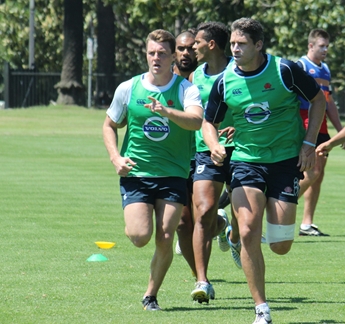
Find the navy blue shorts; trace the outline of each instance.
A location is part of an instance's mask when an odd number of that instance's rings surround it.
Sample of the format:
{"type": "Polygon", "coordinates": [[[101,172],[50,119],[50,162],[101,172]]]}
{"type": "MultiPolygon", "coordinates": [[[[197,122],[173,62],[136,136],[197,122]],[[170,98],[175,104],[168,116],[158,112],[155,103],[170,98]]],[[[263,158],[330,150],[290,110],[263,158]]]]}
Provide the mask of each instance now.
{"type": "Polygon", "coordinates": [[[192,161],[191,159],[190,169],[189,178],[188,176],[187,183],[187,189],[189,193],[193,193],[193,182],[195,170],[195,167],[196,163],[194,159],[192,161]]]}
{"type": "Polygon", "coordinates": [[[289,202],[297,204],[299,192],[299,180],[303,178],[303,172],[300,172],[297,166],[298,161],[298,157],[293,158],[274,163],[254,163],[235,161],[231,161],[231,170],[232,176],[231,185],[231,189],[244,186],[254,187],[259,189],[264,192],[267,198],[271,197],[285,202],[289,202]]]}
{"type": "Polygon", "coordinates": [[[159,199],[180,203],[184,205],[186,204],[187,194],[187,180],[179,177],[163,177],[159,178],[141,177],[120,177],[120,191],[122,198],[122,208],[132,203],[142,202],[154,205],[156,200],[159,199]]]}
{"type": "Polygon", "coordinates": [[[223,166],[216,166],[213,162],[210,157],[211,153],[210,151],[202,152],[197,152],[195,156],[196,163],[196,167],[194,175],[194,182],[200,180],[209,180],[224,183],[224,182],[229,185],[231,180],[230,165],[230,160],[234,147],[226,147],[226,151],[227,155],[223,162],[223,166]]]}

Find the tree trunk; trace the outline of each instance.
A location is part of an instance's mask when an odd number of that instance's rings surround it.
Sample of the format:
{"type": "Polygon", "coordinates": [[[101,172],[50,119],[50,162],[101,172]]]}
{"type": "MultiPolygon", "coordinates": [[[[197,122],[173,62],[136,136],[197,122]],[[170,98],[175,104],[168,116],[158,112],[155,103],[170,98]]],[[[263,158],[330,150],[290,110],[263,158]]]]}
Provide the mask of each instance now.
{"type": "Polygon", "coordinates": [[[112,5],[104,6],[103,0],[98,0],[97,7],[97,20],[98,24],[97,39],[97,70],[96,93],[95,102],[97,106],[106,108],[110,105],[115,89],[115,79],[114,75],[115,71],[115,18],[112,5]]]}
{"type": "Polygon", "coordinates": [[[58,96],[57,103],[65,105],[85,105],[85,94],[82,82],[83,49],[83,5],[82,0],[64,0],[64,32],[63,55],[63,64],[60,82],[54,86],[58,89],[58,96]]]}

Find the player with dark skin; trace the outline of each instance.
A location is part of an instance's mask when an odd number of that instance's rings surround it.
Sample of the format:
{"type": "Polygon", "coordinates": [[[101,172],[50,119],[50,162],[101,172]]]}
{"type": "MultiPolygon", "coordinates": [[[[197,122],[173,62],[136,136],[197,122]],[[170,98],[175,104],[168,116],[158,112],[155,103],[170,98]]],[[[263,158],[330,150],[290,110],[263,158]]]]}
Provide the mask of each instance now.
{"type": "MultiPolygon", "coordinates": [[[[195,276],[196,276],[196,270],[192,242],[194,225],[192,211],[192,191],[193,181],[192,176],[195,169],[195,161],[193,155],[191,163],[191,176],[189,180],[190,182],[188,188],[188,198],[189,200],[186,206],[184,206],[179,226],[177,230],[178,237],[178,241],[176,245],[176,253],[183,255],[195,276]]],[[[188,78],[192,75],[199,63],[196,57],[196,53],[193,47],[197,31],[192,28],[182,32],[176,37],[176,57],[173,69],[174,73],[188,78]]],[[[222,195],[222,199],[219,203],[219,208],[224,208],[230,204],[229,196],[226,189],[222,195]]]]}
{"type": "MultiPolygon", "coordinates": [[[[196,133],[196,153],[195,157],[196,163],[195,172],[193,178],[193,213],[194,219],[193,242],[193,250],[195,262],[197,279],[195,287],[191,293],[191,297],[200,303],[204,302],[208,303],[210,299],[214,299],[215,293],[212,285],[207,277],[207,272],[211,254],[213,238],[226,229],[228,223],[227,214],[223,211],[223,216],[217,212],[219,199],[225,183],[230,181],[231,176],[229,172],[229,167],[215,167],[209,156],[209,149],[204,142],[201,130],[196,133]]],[[[197,59],[200,65],[190,76],[190,81],[198,86],[204,107],[206,105],[212,84],[225,69],[231,60],[225,53],[229,38],[228,28],[223,24],[219,22],[208,22],[199,24],[197,28],[198,32],[195,39],[195,43],[193,47],[197,55],[197,59]]],[[[229,128],[224,129],[221,125],[222,131],[220,135],[222,144],[226,142],[229,128]]],[[[222,251],[230,250],[224,232],[223,237],[222,251]]],[[[232,143],[226,143],[229,157],[233,149],[232,143]]],[[[227,115],[227,121],[231,123],[231,115],[227,115]]]]}
{"type": "MultiPolygon", "coordinates": [[[[183,208],[180,222],[176,232],[178,236],[178,245],[181,252],[194,274],[196,273],[193,250],[192,244],[193,226],[194,228],[192,212],[192,188],[193,184],[190,174],[189,183],[187,187],[187,203],[183,208]]],[[[192,30],[181,32],[176,38],[176,57],[173,68],[173,72],[188,79],[189,75],[194,71],[198,64],[193,47],[195,40],[195,34],[193,34],[192,30]]],[[[194,155],[191,158],[191,174],[194,173],[194,155]]]]}
{"type": "Polygon", "coordinates": [[[192,31],[188,30],[181,33],[176,37],[176,57],[175,62],[173,68],[173,72],[184,77],[188,79],[189,75],[195,70],[198,64],[195,53],[193,47],[195,40],[195,36],[192,31]]]}

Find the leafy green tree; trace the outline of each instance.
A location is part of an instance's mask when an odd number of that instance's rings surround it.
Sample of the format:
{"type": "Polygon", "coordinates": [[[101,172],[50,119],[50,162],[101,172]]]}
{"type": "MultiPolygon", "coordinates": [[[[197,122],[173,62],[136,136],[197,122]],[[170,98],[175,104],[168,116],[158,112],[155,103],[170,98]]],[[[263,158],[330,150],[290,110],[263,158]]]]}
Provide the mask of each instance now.
{"type": "MultiPolygon", "coordinates": [[[[35,65],[39,70],[48,71],[60,71],[62,66],[62,43],[63,35],[62,31],[63,11],[62,0],[56,0],[51,1],[41,0],[35,0],[35,65]]],[[[15,1],[6,1],[5,4],[0,5],[0,63],[2,67],[4,61],[8,61],[13,68],[28,68],[29,48],[29,1],[25,0],[17,0],[15,1]]]]}
{"type": "MultiPolygon", "coordinates": [[[[331,44],[327,60],[332,72],[333,85],[336,91],[345,90],[345,0],[333,0],[330,5],[329,0],[301,0],[297,1],[283,0],[191,0],[187,1],[173,0],[97,0],[89,1],[83,0],[83,26],[81,36],[83,53],[85,53],[86,38],[89,34],[88,25],[88,17],[92,17],[99,43],[96,58],[98,62],[94,69],[101,72],[107,69],[101,63],[108,62],[110,72],[114,63],[114,70],[118,77],[115,85],[133,75],[146,71],[145,46],[145,38],[150,31],[159,28],[164,28],[175,34],[190,27],[196,27],[199,22],[214,20],[230,25],[232,21],[243,16],[252,17],[261,21],[265,29],[266,45],[267,52],[295,60],[307,52],[307,36],[310,30],[317,27],[326,29],[331,34],[331,44]],[[110,8],[112,8],[114,19],[115,44],[109,40],[111,35],[104,35],[102,24],[107,24],[107,29],[112,26],[110,8]],[[102,1],[110,18],[104,16],[107,23],[96,16],[98,6],[102,1]],[[114,47],[115,59],[112,58],[111,47],[114,47]],[[103,57],[106,52],[107,59],[98,58],[98,54],[103,57]],[[106,36],[108,41],[101,41],[106,36]]],[[[63,29],[64,13],[63,0],[35,0],[36,5],[35,20],[35,49],[36,67],[41,71],[62,71],[64,34],[63,29]]],[[[15,0],[0,5],[0,65],[6,60],[15,68],[28,68],[29,0],[15,0]]],[[[87,57],[82,54],[84,76],[87,72],[87,57]]],[[[73,15],[80,15],[75,11],[73,15]]]]}
{"type": "Polygon", "coordinates": [[[244,0],[192,0],[188,1],[172,0],[157,0],[153,1],[141,0],[131,0],[127,1],[117,0],[105,0],[105,2],[113,5],[115,15],[116,35],[116,70],[125,72],[122,75],[126,78],[132,75],[146,70],[145,45],[145,39],[148,33],[155,29],[162,28],[167,30],[176,35],[182,31],[191,27],[195,27],[201,22],[213,20],[221,21],[226,24],[230,21],[236,19],[243,12],[244,4],[244,0]]]}

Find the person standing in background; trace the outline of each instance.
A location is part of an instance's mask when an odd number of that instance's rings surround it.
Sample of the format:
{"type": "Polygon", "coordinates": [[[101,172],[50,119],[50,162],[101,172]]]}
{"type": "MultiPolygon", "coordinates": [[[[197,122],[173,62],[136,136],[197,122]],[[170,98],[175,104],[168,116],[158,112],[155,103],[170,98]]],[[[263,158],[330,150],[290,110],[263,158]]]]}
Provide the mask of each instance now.
{"type": "MultiPolygon", "coordinates": [[[[337,108],[332,96],[331,83],[331,73],[327,65],[324,61],[327,55],[330,39],[329,33],[322,29],[314,29],[309,33],[308,40],[308,51],[306,55],[301,57],[297,63],[311,76],[317,81],[324,93],[326,98],[326,112],[323,117],[323,121],[317,137],[316,146],[330,139],[327,126],[327,117],[338,132],[342,129],[342,127],[337,108]]],[[[314,224],[314,216],[321,189],[321,185],[324,177],[327,158],[316,155],[315,159],[316,163],[313,169],[304,172],[304,178],[300,182],[300,197],[304,196],[304,210],[302,222],[299,231],[299,236],[330,236],[319,230],[318,226],[314,224]]],[[[304,127],[308,129],[310,103],[300,96],[301,105],[300,108],[300,113],[303,120],[304,127]]]]}

